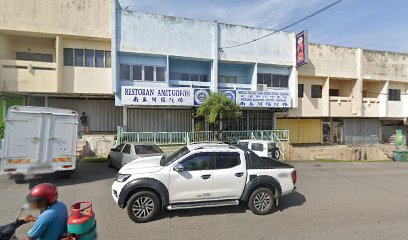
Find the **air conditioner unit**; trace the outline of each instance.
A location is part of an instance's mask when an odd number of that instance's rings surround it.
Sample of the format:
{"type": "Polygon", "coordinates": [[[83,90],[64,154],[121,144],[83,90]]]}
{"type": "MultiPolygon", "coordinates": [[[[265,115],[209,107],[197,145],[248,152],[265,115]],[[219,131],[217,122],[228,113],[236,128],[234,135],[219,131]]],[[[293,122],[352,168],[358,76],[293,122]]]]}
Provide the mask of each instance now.
{"type": "Polygon", "coordinates": [[[257,91],[267,91],[267,85],[265,84],[257,84],[257,91]]]}

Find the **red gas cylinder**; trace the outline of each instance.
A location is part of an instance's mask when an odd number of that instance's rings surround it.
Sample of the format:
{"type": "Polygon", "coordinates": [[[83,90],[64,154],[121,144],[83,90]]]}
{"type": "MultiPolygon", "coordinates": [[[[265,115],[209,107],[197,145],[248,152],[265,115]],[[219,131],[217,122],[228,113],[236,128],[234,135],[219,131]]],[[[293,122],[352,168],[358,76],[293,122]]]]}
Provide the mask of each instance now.
{"type": "Polygon", "coordinates": [[[78,202],[71,206],[71,215],[68,220],[68,233],[77,236],[77,240],[83,240],[94,239],[96,235],[96,226],[95,215],[93,211],[91,202],[78,202]]]}

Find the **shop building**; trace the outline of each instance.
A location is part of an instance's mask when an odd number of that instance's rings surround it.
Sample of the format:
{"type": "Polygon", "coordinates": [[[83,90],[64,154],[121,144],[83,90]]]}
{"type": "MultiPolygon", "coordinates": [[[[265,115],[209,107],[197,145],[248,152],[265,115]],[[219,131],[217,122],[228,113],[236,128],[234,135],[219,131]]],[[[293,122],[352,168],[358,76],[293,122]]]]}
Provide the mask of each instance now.
{"type": "Polygon", "coordinates": [[[274,32],[272,30],[174,17],[131,11],[116,1],[113,5],[112,72],[112,90],[115,95],[115,105],[123,108],[123,125],[130,131],[185,132],[195,130],[207,130],[211,127],[203,120],[192,118],[201,98],[211,92],[223,91],[244,107],[243,115],[240,119],[232,121],[226,120],[223,126],[228,130],[269,130],[274,128],[274,112],[281,109],[295,108],[297,104],[297,72],[295,66],[295,33],[279,32],[253,43],[237,47],[230,47],[274,32]],[[265,93],[275,94],[280,101],[261,102],[253,101],[242,102],[243,96],[250,98],[265,93]]]}
{"type": "Polygon", "coordinates": [[[87,112],[91,131],[115,131],[117,125],[121,125],[121,110],[114,105],[114,97],[112,93],[111,48],[111,1],[107,0],[74,1],[56,0],[37,1],[23,0],[16,0],[14,1],[0,1],[0,7],[2,14],[0,21],[0,90],[2,99],[1,110],[3,119],[8,107],[14,105],[31,105],[55,107],[73,109],[79,112],[87,112]]]}
{"type": "Polygon", "coordinates": [[[277,128],[286,128],[291,131],[291,143],[320,143],[328,142],[352,144],[367,144],[377,142],[387,142],[396,129],[402,129],[407,136],[408,130],[407,123],[408,111],[408,54],[397,53],[317,44],[309,44],[309,60],[307,64],[298,68],[298,108],[289,110],[286,116],[277,121],[277,128]]]}

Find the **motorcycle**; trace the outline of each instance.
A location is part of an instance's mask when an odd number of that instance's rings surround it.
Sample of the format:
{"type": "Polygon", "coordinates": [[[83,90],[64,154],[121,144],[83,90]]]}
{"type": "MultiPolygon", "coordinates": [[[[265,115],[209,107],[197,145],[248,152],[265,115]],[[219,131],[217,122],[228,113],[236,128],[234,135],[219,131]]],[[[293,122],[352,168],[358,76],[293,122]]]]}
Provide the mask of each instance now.
{"type": "MultiPolygon", "coordinates": [[[[88,202],[79,202],[72,205],[71,210],[71,215],[68,220],[67,224],[68,230],[65,237],[60,240],[90,240],[96,238],[96,224],[95,215],[92,209],[92,203],[88,202]]],[[[24,211],[28,209],[28,204],[24,204],[20,209],[15,221],[6,225],[0,227],[0,240],[17,240],[15,233],[18,228],[26,223],[24,220],[19,219],[24,211]]]]}

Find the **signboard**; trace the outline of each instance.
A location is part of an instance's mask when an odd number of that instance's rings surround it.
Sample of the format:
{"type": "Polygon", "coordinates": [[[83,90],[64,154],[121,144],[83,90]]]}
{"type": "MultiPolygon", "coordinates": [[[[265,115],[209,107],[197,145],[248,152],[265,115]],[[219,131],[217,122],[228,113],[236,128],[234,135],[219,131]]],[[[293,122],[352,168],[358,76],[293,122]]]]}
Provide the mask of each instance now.
{"type": "Polygon", "coordinates": [[[122,86],[121,91],[121,101],[123,105],[146,106],[194,106],[194,96],[193,89],[189,88],[166,88],[144,87],[122,86]]]}
{"type": "Polygon", "coordinates": [[[291,107],[291,100],[290,93],[288,89],[273,89],[275,90],[263,91],[239,90],[222,90],[231,100],[236,101],[236,103],[242,107],[265,108],[287,108],[291,107]]]}
{"type": "Polygon", "coordinates": [[[296,67],[298,67],[307,63],[308,55],[308,34],[306,30],[301,32],[296,35],[296,67]]]}
{"type": "Polygon", "coordinates": [[[194,106],[198,106],[202,104],[206,99],[209,95],[210,94],[210,90],[208,89],[194,89],[194,106]]]}
{"type": "MultiPolygon", "coordinates": [[[[136,106],[198,106],[211,94],[209,89],[177,88],[138,87],[130,86],[122,86],[121,93],[121,101],[123,105],[136,106]]],[[[239,90],[222,90],[221,92],[225,93],[230,99],[242,107],[265,108],[287,108],[291,107],[291,99],[289,89],[273,89],[275,90],[263,91],[239,90]]]]}

